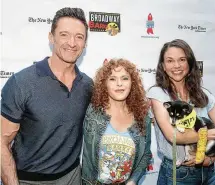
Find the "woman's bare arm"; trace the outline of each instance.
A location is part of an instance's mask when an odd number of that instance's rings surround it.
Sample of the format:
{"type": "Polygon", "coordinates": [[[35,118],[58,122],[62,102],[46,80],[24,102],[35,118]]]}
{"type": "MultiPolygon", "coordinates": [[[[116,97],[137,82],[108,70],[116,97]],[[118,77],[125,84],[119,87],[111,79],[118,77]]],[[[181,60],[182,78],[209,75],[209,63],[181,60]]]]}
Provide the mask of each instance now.
{"type": "MultiPolygon", "coordinates": [[[[173,127],[170,122],[170,118],[168,113],[166,109],[163,105],[163,103],[157,100],[153,99],[151,99],[152,107],[154,114],[156,120],[164,135],[168,141],[172,143],[173,141],[174,128],[173,127]]],[[[176,136],[176,143],[179,144],[187,144],[196,143],[198,140],[198,134],[192,129],[186,129],[184,133],[181,133],[177,131],[176,136]]]]}

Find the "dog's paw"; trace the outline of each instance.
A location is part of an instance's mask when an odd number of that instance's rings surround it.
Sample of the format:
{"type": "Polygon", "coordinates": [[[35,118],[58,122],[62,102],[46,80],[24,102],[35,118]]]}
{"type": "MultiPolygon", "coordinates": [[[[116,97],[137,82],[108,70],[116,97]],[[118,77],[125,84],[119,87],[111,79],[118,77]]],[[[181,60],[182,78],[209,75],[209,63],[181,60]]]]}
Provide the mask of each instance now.
{"type": "Polygon", "coordinates": [[[182,133],[186,132],[185,131],[185,128],[179,127],[177,127],[177,130],[182,133]]]}
{"type": "Polygon", "coordinates": [[[185,158],[185,162],[189,161],[191,158],[190,156],[186,155],[185,158]]]}
{"type": "Polygon", "coordinates": [[[181,165],[182,163],[182,161],[180,160],[178,160],[177,159],[176,164],[177,167],[181,165]]]}
{"type": "Polygon", "coordinates": [[[194,156],[190,155],[186,155],[185,158],[185,162],[189,161],[194,159],[194,156]]]}

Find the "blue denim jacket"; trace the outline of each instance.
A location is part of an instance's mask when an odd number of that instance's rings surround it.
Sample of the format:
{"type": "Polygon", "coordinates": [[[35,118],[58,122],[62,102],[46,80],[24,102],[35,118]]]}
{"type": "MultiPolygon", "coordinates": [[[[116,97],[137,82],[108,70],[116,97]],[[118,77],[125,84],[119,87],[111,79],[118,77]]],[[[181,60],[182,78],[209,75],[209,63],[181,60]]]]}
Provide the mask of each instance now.
{"type": "MultiPolygon", "coordinates": [[[[82,172],[82,176],[83,184],[95,185],[98,177],[99,164],[99,158],[100,142],[108,124],[110,120],[110,116],[107,115],[102,109],[98,110],[94,109],[90,103],[87,111],[84,122],[84,134],[83,151],[82,172]]],[[[151,152],[150,148],[151,142],[151,121],[148,115],[145,119],[146,125],[146,135],[142,136],[136,126],[136,121],[128,130],[130,135],[135,144],[135,156],[132,168],[132,172],[128,180],[131,180],[137,183],[144,174],[151,158],[151,152]]]]}

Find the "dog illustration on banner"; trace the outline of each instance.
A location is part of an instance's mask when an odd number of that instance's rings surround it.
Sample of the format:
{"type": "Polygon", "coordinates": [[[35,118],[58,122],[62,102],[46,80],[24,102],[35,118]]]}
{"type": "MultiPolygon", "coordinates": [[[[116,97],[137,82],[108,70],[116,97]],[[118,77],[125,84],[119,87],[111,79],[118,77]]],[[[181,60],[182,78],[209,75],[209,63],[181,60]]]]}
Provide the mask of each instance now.
{"type": "Polygon", "coordinates": [[[114,36],[119,32],[119,28],[117,24],[117,23],[112,22],[108,24],[106,28],[106,31],[109,35],[114,36]]]}

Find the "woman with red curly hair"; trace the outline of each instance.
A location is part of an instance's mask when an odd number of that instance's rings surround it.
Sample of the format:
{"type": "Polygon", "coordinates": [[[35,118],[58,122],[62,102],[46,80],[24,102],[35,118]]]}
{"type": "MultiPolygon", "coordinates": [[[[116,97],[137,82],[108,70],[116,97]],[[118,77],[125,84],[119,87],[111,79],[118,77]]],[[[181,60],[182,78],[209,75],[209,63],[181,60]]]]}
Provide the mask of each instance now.
{"type": "Polygon", "coordinates": [[[98,184],[117,184],[136,185],[145,172],[151,157],[150,145],[151,145],[151,121],[148,115],[148,109],[149,107],[143,87],[141,79],[135,65],[128,61],[123,59],[112,59],[98,70],[95,78],[92,99],[87,111],[84,122],[84,138],[83,151],[82,174],[83,184],[97,185],[98,184]]]}

